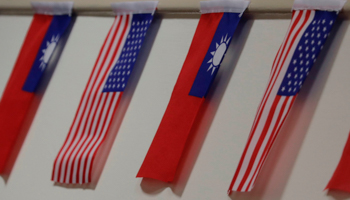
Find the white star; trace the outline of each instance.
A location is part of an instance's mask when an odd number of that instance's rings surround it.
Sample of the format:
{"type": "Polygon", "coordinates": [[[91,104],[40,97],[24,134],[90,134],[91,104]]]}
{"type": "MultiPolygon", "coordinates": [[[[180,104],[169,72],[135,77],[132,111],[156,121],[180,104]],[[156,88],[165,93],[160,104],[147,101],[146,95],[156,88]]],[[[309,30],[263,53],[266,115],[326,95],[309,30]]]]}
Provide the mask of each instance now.
{"type": "Polygon", "coordinates": [[[292,92],[290,91],[293,89],[289,88],[288,92],[292,92]]]}
{"type": "Polygon", "coordinates": [[[298,81],[296,81],[295,80],[294,85],[297,85],[298,83],[298,81]]]}
{"type": "Polygon", "coordinates": [[[308,40],[305,40],[305,44],[309,43],[308,42],[308,40]]]}
{"type": "Polygon", "coordinates": [[[302,46],[299,46],[298,50],[301,51],[302,50],[302,46]]]}
{"type": "Polygon", "coordinates": [[[306,65],[309,65],[309,61],[308,62],[307,60],[306,65]]]}
{"type": "Polygon", "coordinates": [[[297,78],[299,76],[296,74],[295,73],[294,78],[297,78]]]}
{"type": "Polygon", "coordinates": [[[297,71],[297,67],[296,68],[295,66],[294,71],[297,71]]]}
{"type": "Polygon", "coordinates": [[[297,62],[297,60],[295,58],[293,61],[293,64],[296,64],[297,62]]]}
{"type": "Polygon", "coordinates": [[[303,67],[301,67],[300,70],[301,73],[303,71],[303,67]]]}
{"type": "Polygon", "coordinates": [[[325,26],[323,29],[323,31],[324,33],[327,29],[325,26]]]}
{"type": "Polygon", "coordinates": [[[309,49],[308,45],[305,49],[305,51],[308,51],[309,49]]]}
{"type": "Polygon", "coordinates": [[[312,24],[314,24],[312,25],[316,24],[316,20],[314,20],[312,24]]]}
{"type": "Polygon", "coordinates": [[[332,25],[333,24],[333,20],[331,20],[329,24],[332,25]]]}
{"type": "Polygon", "coordinates": [[[314,33],[313,34],[312,32],[311,37],[314,37],[314,33]]]}
{"type": "Polygon", "coordinates": [[[282,87],[281,89],[282,93],[285,89],[285,87],[282,87]]]}
{"type": "Polygon", "coordinates": [[[300,81],[299,84],[300,86],[302,83],[302,81],[300,81]]]}
{"type": "Polygon", "coordinates": [[[306,58],[310,57],[309,56],[309,54],[306,54],[306,58]]]}
{"type": "Polygon", "coordinates": [[[291,77],[291,73],[288,73],[287,77],[290,78],[291,77]]]}
{"type": "Polygon", "coordinates": [[[300,77],[301,80],[303,78],[303,74],[301,74],[300,77]]]}
{"type": "Polygon", "coordinates": [[[302,58],[303,54],[301,52],[299,55],[299,58],[302,58]]]}
{"type": "Polygon", "coordinates": [[[304,36],[307,37],[309,34],[307,31],[304,36]]]}
{"type": "Polygon", "coordinates": [[[312,50],[313,53],[315,51],[315,47],[313,47],[312,50]]]}
{"type": "Polygon", "coordinates": [[[294,88],[293,92],[295,92],[297,89],[298,88],[294,88]]]}
{"type": "Polygon", "coordinates": [[[304,71],[308,72],[309,70],[309,68],[305,68],[307,69],[304,71]]]}
{"type": "Polygon", "coordinates": [[[320,38],[321,34],[319,32],[317,35],[317,38],[320,38]]]}
{"type": "Polygon", "coordinates": [[[315,27],[313,27],[312,30],[313,32],[315,29],[315,27]]]}
{"type": "Polygon", "coordinates": [[[303,60],[301,60],[300,63],[301,66],[303,64],[303,60]]]}
{"type": "Polygon", "coordinates": [[[315,41],[313,39],[311,42],[312,46],[313,45],[315,41]]]}
{"type": "Polygon", "coordinates": [[[322,23],[323,25],[326,21],[324,18],[322,21],[322,23]]]}
{"type": "Polygon", "coordinates": [[[321,41],[318,41],[318,45],[321,45],[321,41]]]}
{"type": "Polygon", "coordinates": [[[319,25],[317,28],[317,31],[319,31],[320,27],[319,25]]]}

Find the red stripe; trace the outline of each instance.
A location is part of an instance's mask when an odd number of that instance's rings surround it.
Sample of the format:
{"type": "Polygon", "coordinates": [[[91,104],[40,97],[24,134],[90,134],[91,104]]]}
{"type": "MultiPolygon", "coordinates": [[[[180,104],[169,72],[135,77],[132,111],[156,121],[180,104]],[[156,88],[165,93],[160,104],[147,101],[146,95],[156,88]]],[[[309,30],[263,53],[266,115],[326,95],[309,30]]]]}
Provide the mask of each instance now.
{"type": "Polygon", "coordinates": [[[270,126],[272,120],[275,113],[276,108],[280,100],[281,96],[276,96],[276,97],[272,105],[267,118],[264,128],[261,133],[258,141],[256,145],[255,146],[254,151],[250,159],[250,161],[244,176],[243,177],[241,182],[237,190],[240,192],[246,180],[249,175],[251,169],[255,160],[262,143],[263,143],[264,140],[267,132],[270,126]]]}
{"type": "MultiPolygon", "coordinates": [[[[282,116],[284,112],[284,110],[290,97],[287,97],[284,102],[280,110],[280,112],[277,119],[274,127],[268,142],[267,141],[266,147],[265,147],[262,155],[257,166],[253,175],[248,185],[247,189],[250,187],[253,181],[256,174],[257,173],[260,171],[261,167],[260,167],[264,162],[268,153],[270,150],[273,143],[274,139],[278,133],[276,130],[279,126],[281,119],[282,121],[282,116]]],[[[283,125],[281,122],[281,126],[283,125]]],[[[286,115],[287,117],[287,112],[286,115]]]]}
{"type": "MultiPolygon", "coordinates": [[[[91,182],[91,173],[93,166],[94,159],[97,152],[97,151],[105,139],[108,132],[110,128],[111,124],[110,121],[107,126],[108,126],[104,136],[103,136],[102,140],[98,146],[97,146],[96,150],[92,156],[91,162],[91,166],[89,169],[89,174],[88,178],[90,178],[86,181],[91,182]]],[[[97,139],[90,149],[86,155],[88,156],[86,157],[85,158],[83,174],[83,181],[85,178],[86,168],[88,159],[90,154],[92,150],[96,145],[96,144],[101,137],[102,133],[97,139]]],[[[112,115],[113,116],[119,104],[121,97],[123,93],[124,92],[120,92],[119,96],[118,97],[117,102],[113,111],[112,110],[112,115]]],[[[108,118],[109,113],[111,110],[112,103],[111,103],[108,109],[108,114],[107,112],[106,117],[103,123],[103,126],[101,127],[105,127],[106,121],[108,118]]],[[[115,95],[111,98],[114,99],[110,102],[114,102],[115,95]]],[[[111,118],[110,120],[112,120],[112,117],[111,118]]]]}

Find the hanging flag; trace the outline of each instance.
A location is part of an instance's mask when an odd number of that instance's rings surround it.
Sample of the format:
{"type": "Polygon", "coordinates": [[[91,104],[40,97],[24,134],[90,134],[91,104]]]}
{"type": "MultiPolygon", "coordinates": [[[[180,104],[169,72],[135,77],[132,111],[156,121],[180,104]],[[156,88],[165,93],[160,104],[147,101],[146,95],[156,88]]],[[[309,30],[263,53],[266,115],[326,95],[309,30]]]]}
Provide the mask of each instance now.
{"type": "Polygon", "coordinates": [[[211,1],[201,2],[201,16],[190,48],[175,86],[169,103],[159,127],[153,141],[138,173],[136,177],[144,177],[156,179],[166,182],[173,181],[177,167],[181,157],[187,139],[194,121],[220,66],[242,14],[249,4],[249,1],[240,0],[230,1],[211,1]]]}
{"type": "Polygon", "coordinates": [[[79,106],[65,142],[64,143],[55,160],[53,168],[52,181],[63,183],[87,183],[91,182],[91,174],[92,166],[97,151],[104,140],[111,124],[111,120],[116,110],[133,68],[147,31],[152,21],[158,1],[144,1],[142,2],[125,2],[111,4],[116,16],[113,24],[109,32],[101,49],[94,67],[80,102],[79,106]]]}
{"type": "Polygon", "coordinates": [[[249,191],[253,188],[255,181],[278,134],[298,94],[300,89],[324,44],[337,17],[338,12],[343,6],[346,1],[340,0],[329,1],[309,0],[295,0],[293,8],[293,14],[291,23],[286,36],[278,52],[273,64],[267,88],[259,107],[245,148],[228,192],[235,191],[249,191]]]}
{"type": "Polygon", "coordinates": [[[349,170],[350,164],[350,134],[344,148],[342,156],[334,173],[331,179],[325,189],[329,189],[340,190],[348,192],[350,192],[350,174],[349,170]]]}
{"type": "Polygon", "coordinates": [[[51,56],[59,40],[66,30],[70,23],[71,19],[72,2],[49,3],[47,2],[33,2],[32,6],[36,13],[33,18],[15,65],[0,102],[0,152],[0,173],[3,173],[7,162],[15,144],[23,123],[31,104],[35,94],[35,90],[40,81],[42,75],[49,62],[51,56]]]}

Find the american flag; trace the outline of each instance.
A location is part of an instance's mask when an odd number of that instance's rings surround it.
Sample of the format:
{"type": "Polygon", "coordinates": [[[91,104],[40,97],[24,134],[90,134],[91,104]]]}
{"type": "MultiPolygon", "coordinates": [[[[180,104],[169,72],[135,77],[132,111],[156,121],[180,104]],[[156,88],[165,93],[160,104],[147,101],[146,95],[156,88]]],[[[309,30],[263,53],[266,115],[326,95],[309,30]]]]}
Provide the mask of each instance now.
{"type": "Polygon", "coordinates": [[[105,138],[111,123],[111,119],[117,107],[131,73],[144,38],[153,18],[153,13],[146,13],[142,14],[123,14],[117,15],[113,24],[101,49],[94,67],[82,97],[71,128],[64,144],[58,154],[54,163],[52,178],[53,181],[63,183],[86,183],[91,182],[91,175],[92,165],[96,153],[99,147],[105,138]]]}
{"type": "Polygon", "coordinates": [[[293,14],[292,20],[286,36],[278,52],[273,64],[267,88],[258,109],[248,140],[235,174],[229,189],[229,193],[232,191],[250,191],[253,187],[257,177],[276,138],[293,104],[297,95],[312,67],[328,36],[337,16],[337,12],[313,10],[295,10],[293,14]]]}

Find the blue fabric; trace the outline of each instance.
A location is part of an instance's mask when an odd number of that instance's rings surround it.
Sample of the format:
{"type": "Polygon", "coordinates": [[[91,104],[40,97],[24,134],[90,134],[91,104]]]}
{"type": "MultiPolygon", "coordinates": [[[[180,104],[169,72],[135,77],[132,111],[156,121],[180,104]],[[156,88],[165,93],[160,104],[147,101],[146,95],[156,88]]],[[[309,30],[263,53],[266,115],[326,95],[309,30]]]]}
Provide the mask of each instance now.
{"type": "Polygon", "coordinates": [[[224,13],[213,38],[207,53],[204,59],[198,72],[189,94],[190,95],[202,98],[206,96],[211,85],[218,71],[218,70],[231,41],[233,34],[239,22],[240,18],[240,13],[224,13]]]}
{"type": "Polygon", "coordinates": [[[125,88],[130,76],[134,66],[137,57],[145,37],[147,31],[151,23],[153,18],[153,14],[133,14],[131,25],[127,38],[125,42],[121,53],[115,65],[112,70],[111,70],[104,86],[103,92],[122,92],[125,88]]]}
{"type": "Polygon", "coordinates": [[[326,40],[337,17],[337,13],[329,11],[316,11],[314,17],[314,18],[304,32],[297,46],[283,80],[279,89],[277,95],[286,96],[293,96],[297,94],[302,86],[314,63],[326,40]]]}
{"type": "Polygon", "coordinates": [[[51,56],[60,38],[65,31],[69,25],[71,21],[71,17],[67,15],[62,15],[58,16],[54,16],[43,40],[41,44],[40,48],[30,72],[26,80],[22,90],[29,92],[34,92],[36,89],[46,67],[49,62],[51,56]]]}

